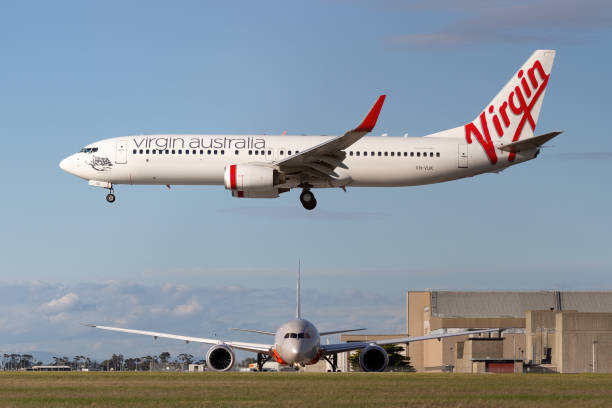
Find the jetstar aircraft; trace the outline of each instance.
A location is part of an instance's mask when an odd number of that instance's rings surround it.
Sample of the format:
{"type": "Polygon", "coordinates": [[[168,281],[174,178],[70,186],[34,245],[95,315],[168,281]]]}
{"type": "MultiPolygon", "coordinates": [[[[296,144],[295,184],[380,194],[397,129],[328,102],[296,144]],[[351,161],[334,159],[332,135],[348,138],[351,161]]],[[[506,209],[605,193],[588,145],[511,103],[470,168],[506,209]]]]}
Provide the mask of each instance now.
{"type": "Polygon", "coordinates": [[[389,361],[387,353],[381,346],[389,344],[404,344],[432,339],[497,332],[501,333],[501,329],[486,329],[398,338],[376,341],[329,344],[321,344],[320,337],[328,335],[365,330],[364,328],[319,332],[313,323],[301,317],[300,286],[300,272],[298,267],[296,310],[296,317],[279,327],[276,332],[246,329],[231,329],[246,332],[251,332],[274,337],[274,343],[252,343],[195,337],[148,331],[88,324],[82,324],[89,327],[106,330],[151,336],[155,338],[166,338],[213,345],[209,349],[206,356],[207,368],[216,371],[230,371],[235,363],[234,349],[257,353],[257,360],[258,370],[261,371],[264,363],[272,359],[283,365],[287,365],[296,367],[314,364],[323,359],[331,365],[332,371],[337,371],[337,354],[357,350],[361,350],[359,361],[362,370],[368,372],[380,372],[386,369],[389,361]]]}
{"type": "Polygon", "coordinates": [[[555,55],[555,50],[537,50],[533,54],[475,119],[462,126],[421,137],[363,137],[374,129],[386,95],[380,96],[370,111],[358,126],[341,136],[231,135],[144,135],[106,139],[89,145],[60,162],[63,170],[89,181],[90,185],[108,189],[107,202],[115,202],[114,184],[185,185],[224,185],[236,198],[274,198],[295,188],[302,189],[300,200],[305,209],[312,210],[317,204],[312,188],[380,187],[412,186],[438,183],[503,170],[507,167],[536,158],[543,144],[562,132],[554,132],[533,136],[548,83],[555,55]]]}

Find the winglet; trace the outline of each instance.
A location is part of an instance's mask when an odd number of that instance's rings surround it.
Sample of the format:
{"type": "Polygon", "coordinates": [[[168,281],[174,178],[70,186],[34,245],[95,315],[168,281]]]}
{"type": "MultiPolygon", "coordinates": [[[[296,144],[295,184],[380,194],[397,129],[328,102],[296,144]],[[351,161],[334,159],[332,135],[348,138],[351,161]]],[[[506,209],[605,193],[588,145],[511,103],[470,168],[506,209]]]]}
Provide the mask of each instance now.
{"type": "Polygon", "coordinates": [[[364,132],[368,132],[372,131],[376,124],[379,115],[386,97],[386,95],[380,95],[376,102],[364,119],[361,123],[355,130],[356,131],[364,132]]]}

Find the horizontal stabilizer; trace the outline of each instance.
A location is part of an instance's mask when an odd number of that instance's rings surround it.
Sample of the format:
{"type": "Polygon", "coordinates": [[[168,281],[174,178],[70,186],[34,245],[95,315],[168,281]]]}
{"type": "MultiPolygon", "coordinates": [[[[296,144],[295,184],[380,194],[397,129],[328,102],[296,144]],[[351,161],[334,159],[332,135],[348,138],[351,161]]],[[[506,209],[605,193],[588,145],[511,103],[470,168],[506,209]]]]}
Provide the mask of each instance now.
{"type": "Polygon", "coordinates": [[[545,143],[562,133],[562,131],[556,131],[536,136],[526,139],[504,145],[499,147],[500,150],[508,152],[519,152],[523,150],[528,150],[537,149],[545,143]]]}
{"type": "Polygon", "coordinates": [[[320,336],[330,335],[335,334],[345,333],[349,332],[360,331],[366,330],[366,328],[357,328],[359,329],[354,329],[338,330],[332,331],[320,332],[320,336]]]}

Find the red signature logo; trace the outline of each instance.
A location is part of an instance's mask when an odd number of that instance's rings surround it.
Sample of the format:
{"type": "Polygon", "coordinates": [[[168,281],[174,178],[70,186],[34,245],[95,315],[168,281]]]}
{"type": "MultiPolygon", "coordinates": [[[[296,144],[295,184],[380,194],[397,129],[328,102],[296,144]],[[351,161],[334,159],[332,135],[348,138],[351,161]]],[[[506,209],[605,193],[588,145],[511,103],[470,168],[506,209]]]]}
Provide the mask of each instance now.
{"type": "MultiPolygon", "coordinates": [[[[507,99],[498,107],[491,106],[486,110],[481,113],[479,117],[482,134],[474,122],[465,125],[467,143],[472,144],[472,134],[483,148],[492,164],[496,164],[498,159],[489,129],[489,120],[491,120],[499,138],[504,137],[504,132],[511,124],[509,113],[513,115],[512,119],[520,115],[520,120],[513,136],[512,142],[518,141],[527,120],[534,131],[536,124],[531,114],[533,108],[541,96],[547,85],[549,77],[545,72],[539,60],[536,60],[532,67],[527,70],[526,77],[522,69],[517,74],[521,86],[515,86],[514,90],[510,92],[507,99]],[[539,75],[541,82],[536,78],[536,71],[539,75]]],[[[515,159],[516,153],[510,151],[508,159],[510,163],[515,159]]]]}

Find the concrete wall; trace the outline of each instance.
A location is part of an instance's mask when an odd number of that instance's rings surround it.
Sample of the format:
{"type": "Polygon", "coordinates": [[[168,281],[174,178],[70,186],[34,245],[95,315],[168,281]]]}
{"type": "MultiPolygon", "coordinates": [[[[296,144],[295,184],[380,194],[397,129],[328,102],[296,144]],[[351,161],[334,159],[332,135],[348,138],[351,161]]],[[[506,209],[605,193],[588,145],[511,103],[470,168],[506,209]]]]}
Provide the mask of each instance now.
{"type": "Polygon", "coordinates": [[[556,340],[557,350],[553,350],[553,364],[557,366],[558,371],[564,373],[594,372],[601,373],[612,373],[612,313],[583,313],[571,312],[557,312],[556,317],[556,340]]]}

